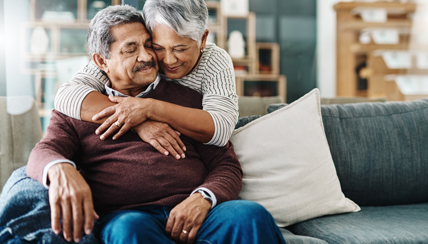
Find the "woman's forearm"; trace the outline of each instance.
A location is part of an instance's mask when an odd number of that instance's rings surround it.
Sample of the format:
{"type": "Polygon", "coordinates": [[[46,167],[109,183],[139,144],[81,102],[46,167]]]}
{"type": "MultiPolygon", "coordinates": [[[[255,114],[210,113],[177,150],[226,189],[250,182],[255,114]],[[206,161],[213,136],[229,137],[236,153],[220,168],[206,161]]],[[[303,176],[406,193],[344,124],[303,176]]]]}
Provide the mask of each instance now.
{"type": "Polygon", "coordinates": [[[174,104],[152,99],[150,99],[150,106],[148,114],[148,118],[152,120],[163,122],[169,124],[173,128],[183,134],[195,140],[200,142],[205,143],[209,142],[212,138],[215,131],[215,127],[214,122],[210,114],[206,111],[199,109],[190,108],[181,106],[174,104]]]}
{"type": "Polygon", "coordinates": [[[100,124],[104,122],[107,117],[95,121],[91,119],[94,115],[100,112],[104,109],[111,106],[115,105],[115,103],[111,102],[108,97],[99,92],[94,91],[94,92],[89,93],[84,99],[81,107],[80,114],[81,120],[100,124]]]}

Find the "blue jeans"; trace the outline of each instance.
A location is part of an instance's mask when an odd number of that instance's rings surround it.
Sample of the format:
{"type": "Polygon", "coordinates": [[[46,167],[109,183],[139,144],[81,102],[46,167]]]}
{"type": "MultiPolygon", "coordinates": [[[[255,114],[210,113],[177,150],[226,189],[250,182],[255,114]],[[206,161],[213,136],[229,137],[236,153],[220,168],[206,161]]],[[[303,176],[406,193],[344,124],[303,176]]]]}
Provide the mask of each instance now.
{"type": "MultiPolygon", "coordinates": [[[[24,166],[13,173],[4,187],[0,197],[0,244],[45,244],[49,243],[60,244],[67,244],[62,235],[56,235],[51,228],[48,190],[38,182],[28,177],[25,172],[26,167],[24,166]]],[[[285,243],[281,233],[270,214],[261,206],[253,202],[239,200],[222,203],[211,210],[197,235],[197,243],[285,243]]],[[[97,236],[104,240],[117,240],[121,243],[173,243],[165,231],[166,221],[172,208],[164,207],[145,207],[134,210],[127,210],[115,212],[102,217],[95,224],[94,233],[84,236],[80,243],[85,244],[100,244],[96,237],[97,236]],[[144,241],[131,242],[127,240],[132,233],[140,238],[144,237],[144,241]],[[122,228],[122,232],[115,228],[122,228]],[[101,235],[95,234],[101,231],[101,235]]]]}
{"type": "MultiPolygon", "coordinates": [[[[3,188],[0,198],[0,243],[9,244],[46,244],[48,243],[63,244],[67,243],[61,235],[56,235],[51,228],[49,199],[48,194],[48,190],[38,182],[28,177],[25,172],[26,168],[25,166],[15,170],[3,188]]],[[[83,237],[80,243],[85,244],[97,244],[99,243],[94,234],[83,237]]]]}
{"type": "MultiPolygon", "coordinates": [[[[242,200],[230,201],[220,204],[210,211],[206,218],[197,235],[195,243],[217,243],[250,244],[267,243],[272,244],[281,243],[285,243],[281,232],[275,223],[270,213],[262,206],[254,202],[242,200]]],[[[170,207],[150,206],[138,208],[134,210],[126,210],[114,212],[105,216],[100,219],[102,229],[101,236],[103,243],[111,244],[120,243],[138,244],[147,243],[166,243],[174,244],[165,230],[166,225],[171,209],[170,207]]]]}

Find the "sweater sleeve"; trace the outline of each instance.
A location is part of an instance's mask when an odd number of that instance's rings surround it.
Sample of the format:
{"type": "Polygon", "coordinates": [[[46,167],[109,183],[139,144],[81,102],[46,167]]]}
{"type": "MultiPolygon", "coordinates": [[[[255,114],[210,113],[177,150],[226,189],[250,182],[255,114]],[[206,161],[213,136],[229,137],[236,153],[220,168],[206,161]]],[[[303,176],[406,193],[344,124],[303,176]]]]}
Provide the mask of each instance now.
{"type": "Polygon", "coordinates": [[[29,177],[38,181],[43,184],[43,171],[46,165],[52,162],[59,160],[70,161],[78,150],[80,146],[77,134],[69,122],[65,118],[65,116],[54,110],[48,126],[46,135],[35,147],[30,154],[27,164],[26,172],[29,177]]]}
{"type": "Polygon", "coordinates": [[[203,110],[209,112],[213,119],[215,126],[215,131],[212,139],[206,144],[208,145],[225,146],[228,142],[234,129],[239,117],[238,106],[238,97],[236,93],[235,77],[233,65],[231,58],[223,49],[211,57],[206,66],[206,74],[207,79],[202,82],[203,106],[203,110]]]}
{"type": "Polygon", "coordinates": [[[196,149],[207,168],[209,173],[205,179],[204,183],[196,188],[206,188],[213,192],[217,200],[217,204],[227,201],[236,199],[237,198],[242,187],[242,181],[243,173],[240,164],[234,151],[234,147],[230,141],[224,147],[220,147],[209,145],[205,145],[197,142],[196,149]]]}
{"type": "Polygon", "coordinates": [[[103,92],[105,91],[105,84],[108,80],[108,76],[94,63],[92,61],[87,65],[80,71],[71,78],[71,80],[61,85],[59,89],[55,98],[55,109],[66,115],[76,119],[80,120],[80,116],[81,106],[84,99],[89,93],[94,91],[103,92]]]}

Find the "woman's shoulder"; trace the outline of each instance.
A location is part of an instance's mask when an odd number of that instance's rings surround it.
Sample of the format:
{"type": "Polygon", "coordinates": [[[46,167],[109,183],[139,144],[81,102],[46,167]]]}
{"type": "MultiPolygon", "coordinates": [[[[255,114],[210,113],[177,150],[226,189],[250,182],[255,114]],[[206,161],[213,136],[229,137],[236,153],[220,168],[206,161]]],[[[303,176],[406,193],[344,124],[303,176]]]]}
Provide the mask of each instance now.
{"type": "Polygon", "coordinates": [[[223,49],[217,46],[213,43],[207,42],[207,44],[204,50],[204,54],[202,55],[201,60],[199,64],[200,68],[204,69],[209,68],[211,72],[212,72],[216,73],[226,69],[233,69],[233,64],[231,58],[227,52],[223,49]]]}

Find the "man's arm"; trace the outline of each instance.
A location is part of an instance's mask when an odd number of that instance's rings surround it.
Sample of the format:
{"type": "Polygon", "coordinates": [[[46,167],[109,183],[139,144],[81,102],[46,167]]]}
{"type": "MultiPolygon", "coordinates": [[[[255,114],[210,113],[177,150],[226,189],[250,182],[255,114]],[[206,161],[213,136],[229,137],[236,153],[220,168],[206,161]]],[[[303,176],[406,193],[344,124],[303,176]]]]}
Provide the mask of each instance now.
{"type": "Polygon", "coordinates": [[[47,172],[47,179],[50,183],[49,190],[49,201],[51,208],[51,219],[53,231],[58,235],[61,230],[60,220],[62,215],[63,230],[64,238],[68,241],[72,240],[79,242],[81,238],[83,226],[86,234],[90,234],[94,223],[94,219],[98,218],[93,207],[91,191],[89,187],[83,178],[73,165],[68,162],[78,150],[79,146],[79,141],[75,132],[64,116],[56,111],[53,111],[46,135],[36,146],[31,153],[27,165],[27,175],[32,178],[37,180],[43,184],[46,183],[43,172],[47,172]],[[51,161],[57,163],[47,170],[45,166],[50,166],[51,161]],[[85,215],[84,224],[83,221],[83,215],[85,215]]]}
{"type": "MultiPolygon", "coordinates": [[[[243,173],[238,160],[234,152],[232,143],[228,142],[226,146],[222,148],[205,145],[199,143],[195,146],[202,160],[205,164],[209,172],[203,184],[198,187],[209,189],[215,196],[218,203],[236,199],[242,187],[242,181],[243,173]]],[[[197,233],[204,221],[213,203],[206,199],[199,193],[195,193],[173,208],[168,219],[166,230],[174,241],[182,243],[193,243],[197,233]]]]}

